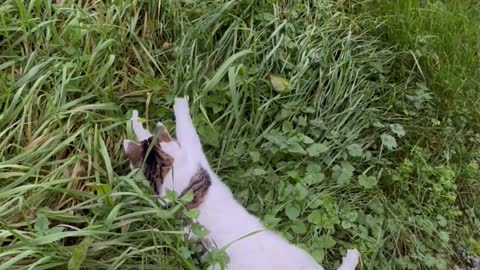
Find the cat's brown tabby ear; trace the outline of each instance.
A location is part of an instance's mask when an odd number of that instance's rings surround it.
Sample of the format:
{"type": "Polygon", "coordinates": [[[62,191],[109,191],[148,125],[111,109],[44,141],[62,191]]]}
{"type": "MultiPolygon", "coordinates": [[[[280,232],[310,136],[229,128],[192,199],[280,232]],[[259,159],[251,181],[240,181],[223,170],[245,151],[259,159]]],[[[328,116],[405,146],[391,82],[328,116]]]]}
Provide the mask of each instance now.
{"type": "Polygon", "coordinates": [[[130,140],[124,140],[123,142],[124,150],[133,168],[137,168],[141,167],[143,159],[143,147],[142,145],[130,140]]]}
{"type": "Polygon", "coordinates": [[[158,122],[157,125],[157,137],[160,143],[161,142],[168,142],[172,141],[172,139],[168,131],[164,125],[160,122],[158,122]]]}

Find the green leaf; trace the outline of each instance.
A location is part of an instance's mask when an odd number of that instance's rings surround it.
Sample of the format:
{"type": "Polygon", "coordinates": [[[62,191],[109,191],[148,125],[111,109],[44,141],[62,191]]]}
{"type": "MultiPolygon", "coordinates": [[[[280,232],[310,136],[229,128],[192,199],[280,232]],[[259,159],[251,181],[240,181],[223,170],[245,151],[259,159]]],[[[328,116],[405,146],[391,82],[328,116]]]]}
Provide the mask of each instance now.
{"type": "Polygon", "coordinates": [[[72,256],[71,256],[69,261],[68,262],[68,270],[79,270],[81,266],[87,255],[87,253],[88,249],[93,242],[95,240],[91,237],[86,237],[81,243],[75,246],[71,249],[72,256]]]}
{"type": "Polygon", "coordinates": [[[49,226],[50,222],[49,222],[48,218],[43,215],[39,215],[36,220],[34,226],[35,231],[43,235],[44,234],[49,230],[49,226]]]}
{"type": "Polygon", "coordinates": [[[273,75],[270,75],[270,80],[274,90],[278,92],[285,92],[289,90],[289,82],[285,79],[281,77],[273,75]]]}
{"type": "Polygon", "coordinates": [[[439,214],[436,216],[437,222],[441,227],[446,227],[448,224],[448,222],[446,218],[439,214]]]}
{"type": "Polygon", "coordinates": [[[341,215],[342,219],[347,220],[353,222],[355,222],[358,216],[358,212],[354,210],[350,210],[350,211],[343,212],[341,215]]]}
{"type": "MultiPolygon", "coordinates": [[[[287,121],[284,121],[282,125],[282,132],[288,133],[294,130],[294,128],[291,122],[287,121]]],[[[301,136],[297,135],[295,136],[289,136],[287,140],[288,143],[291,144],[289,143],[301,142],[302,140],[301,136]]]]}
{"type": "Polygon", "coordinates": [[[99,195],[108,195],[111,191],[112,189],[110,185],[106,184],[91,184],[91,187],[95,190],[96,190],[99,195]]]}
{"type": "Polygon", "coordinates": [[[208,144],[215,147],[219,147],[219,140],[218,133],[209,125],[200,125],[197,129],[198,132],[201,138],[208,144]]]}
{"type": "Polygon", "coordinates": [[[327,152],[329,149],[329,147],[324,144],[320,143],[316,143],[311,145],[307,148],[307,152],[309,156],[316,157],[320,156],[320,154],[327,152]]]}
{"type": "Polygon", "coordinates": [[[192,223],[190,226],[190,228],[192,232],[195,236],[199,238],[203,238],[207,236],[209,232],[205,227],[198,223],[192,223]]]}
{"type": "Polygon", "coordinates": [[[305,183],[309,185],[321,183],[325,178],[325,175],[322,173],[311,173],[307,175],[306,175],[303,180],[305,183]]]}
{"type": "Polygon", "coordinates": [[[313,144],[314,142],[314,140],[308,136],[302,134],[301,137],[303,143],[308,144],[313,144]]]}
{"type": "Polygon", "coordinates": [[[300,213],[300,209],[297,205],[293,204],[291,204],[286,206],[285,211],[286,216],[291,220],[293,220],[297,218],[298,217],[300,213]]]}
{"type": "Polygon", "coordinates": [[[321,248],[323,248],[327,249],[331,248],[335,246],[336,242],[331,236],[327,235],[323,235],[319,238],[317,246],[321,248]]]}
{"type": "Polygon", "coordinates": [[[316,198],[318,199],[315,199],[308,204],[310,205],[308,205],[310,209],[316,209],[323,204],[323,202],[320,198],[316,198]]]}
{"type": "Polygon", "coordinates": [[[320,210],[315,210],[310,213],[310,214],[307,218],[307,220],[311,223],[316,225],[320,225],[322,221],[322,212],[321,214],[320,210]]]}
{"type": "Polygon", "coordinates": [[[283,120],[285,120],[292,115],[292,111],[288,109],[282,108],[279,114],[278,112],[275,117],[275,121],[281,122],[282,120],[283,122],[282,127],[282,131],[287,133],[286,129],[291,131],[292,129],[289,124],[286,123],[290,123],[283,120]]]}
{"type": "Polygon", "coordinates": [[[253,52],[252,51],[247,49],[236,53],[232,55],[222,63],[212,78],[206,82],[203,91],[207,92],[215,88],[220,82],[223,77],[227,72],[229,68],[230,67],[231,67],[236,60],[241,58],[253,52]]]}
{"type": "Polygon", "coordinates": [[[47,73],[46,66],[47,68],[51,61],[52,63],[53,58],[51,58],[34,66],[28,70],[28,71],[25,75],[20,78],[13,84],[12,89],[17,89],[15,88],[20,87],[36,79],[43,74],[47,73]]]}
{"type": "Polygon", "coordinates": [[[350,145],[347,148],[349,154],[353,157],[362,157],[363,155],[363,151],[362,147],[358,144],[355,143],[350,145]]]}
{"type": "Polygon", "coordinates": [[[291,226],[291,228],[294,233],[301,234],[305,234],[307,231],[307,229],[305,225],[302,221],[298,220],[294,220],[291,226]]]}
{"type": "Polygon", "coordinates": [[[404,136],[405,136],[406,133],[402,125],[398,124],[391,124],[390,127],[391,131],[395,134],[400,138],[404,136]]]}
{"type": "Polygon", "coordinates": [[[347,229],[354,228],[355,226],[355,224],[351,222],[347,221],[342,221],[341,224],[342,228],[347,229]]]}
{"type": "Polygon", "coordinates": [[[253,152],[250,152],[250,156],[251,156],[253,162],[257,162],[260,161],[260,153],[255,151],[251,151],[253,152]]]}
{"type": "Polygon", "coordinates": [[[108,184],[97,184],[93,183],[89,185],[92,188],[96,191],[99,196],[105,196],[105,201],[108,205],[113,207],[114,203],[112,199],[109,195],[111,193],[112,187],[108,184]]]}
{"type": "MultiPolygon", "coordinates": [[[[104,141],[101,137],[99,137],[98,142],[98,146],[99,152],[102,157],[104,161],[104,166],[107,173],[108,181],[109,184],[112,184],[114,181],[114,174],[111,159],[108,152],[107,147],[104,141]]],[[[113,206],[113,201],[109,201],[111,202],[108,202],[110,206],[113,206]]],[[[110,186],[109,192],[111,191],[111,187],[110,186]]],[[[108,195],[106,199],[110,198],[108,195]]]]}
{"type": "Polygon", "coordinates": [[[386,126],[382,123],[378,121],[375,121],[375,123],[374,121],[372,125],[375,127],[380,128],[382,128],[386,126]]]}
{"type": "Polygon", "coordinates": [[[382,143],[388,150],[392,150],[396,148],[397,147],[397,143],[394,137],[388,134],[382,134],[381,137],[382,143]]]}
{"type": "Polygon", "coordinates": [[[302,154],[302,155],[306,154],[306,153],[303,147],[298,143],[291,143],[288,148],[288,152],[296,154],[302,154]]]}
{"type": "Polygon", "coordinates": [[[254,169],[253,170],[253,175],[258,176],[264,175],[268,173],[263,169],[261,168],[256,168],[254,169]]]}
{"type": "Polygon", "coordinates": [[[56,226],[54,227],[53,227],[47,231],[47,234],[54,234],[58,233],[63,232],[65,228],[63,227],[56,226]]]}
{"type": "Polygon", "coordinates": [[[384,213],[384,208],[383,204],[379,198],[377,197],[375,197],[368,205],[368,207],[374,211],[375,213],[380,214],[380,215],[384,213]]]}
{"type": "Polygon", "coordinates": [[[289,176],[293,179],[298,182],[301,181],[300,173],[296,170],[290,170],[292,171],[288,171],[287,174],[289,176]]]}
{"type": "Polygon", "coordinates": [[[311,253],[312,257],[319,263],[321,263],[323,261],[325,253],[323,249],[314,249],[311,253]]]}
{"type": "Polygon", "coordinates": [[[276,227],[281,220],[280,218],[272,216],[273,215],[267,215],[263,218],[263,222],[266,227],[272,229],[276,227]]]}
{"type": "Polygon", "coordinates": [[[358,178],[358,183],[363,187],[366,189],[370,189],[376,186],[378,182],[377,178],[374,176],[370,176],[360,175],[358,178]]]}
{"type": "Polygon", "coordinates": [[[188,209],[183,211],[185,216],[190,217],[188,218],[194,219],[199,217],[199,213],[200,213],[198,209],[188,209]]]}
{"type": "Polygon", "coordinates": [[[179,247],[177,250],[178,254],[183,258],[188,259],[192,257],[190,256],[194,253],[191,251],[186,247],[179,247]]]}
{"type": "Polygon", "coordinates": [[[308,191],[302,184],[298,183],[295,186],[294,190],[293,188],[294,194],[293,193],[295,200],[300,202],[304,201],[308,194],[308,191]]]}
{"type": "Polygon", "coordinates": [[[341,220],[342,218],[341,226],[345,229],[347,229],[355,227],[355,223],[357,219],[358,215],[358,212],[354,210],[346,210],[341,213],[341,220]]]}
{"type": "MultiPolygon", "coordinates": [[[[177,198],[177,193],[176,193],[169,189],[166,189],[165,192],[164,198],[169,201],[175,201],[177,198]]],[[[193,201],[193,196],[192,199],[193,201]]]]}
{"type": "Polygon", "coordinates": [[[194,200],[194,195],[192,191],[193,190],[189,190],[188,192],[184,194],[181,198],[181,201],[184,203],[188,203],[192,202],[193,198],[194,200]]]}
{"type": "Polygon", "coordinates": [[[336,165],[332,168],[333,172],[332,177],[338,184],[345,184],[349,183],[351,178],[352,178],[354,170],[354,167],[348,162],[342,162],[341,165],[342,166],[336,165]]]}
{"type": "MultiPolygon", "coordinates": [[[[229,256],[228,255],[225,250],[226,250],[226,247],[219,249],[215,248],[217,247],[213,247],[209,249],[209,251],[200,260],[208,265],[213,265],[217,266],[213,269],[220,269],[225,270],[230,260],[229,256]]],[[[227,247],[229,246],[228,244],[227,247]]]]}
{"type": "Polygon", "coordinates": [[[423,263],[424,261],[425,265],[433,269],[447,269],[445,268],[439,268],[438,266],[440,259],[440,258],[435,257],[429,254],[425,254],[423,258],[423,263]]]}
{"type": "Polygon", "coordinates": [[[449,233],[446,231],[441,231],[440,230],[439,235],[440,238],[443,242],[448,243],[450,239],[449,233]]]}
{"type": "Polygon", "coordinates": [[[308,164],[306,170],[307,173],[320,173],[322,172],[322,168],[319,164],[315,163],[312,163],[312,162],[308,164]]]}

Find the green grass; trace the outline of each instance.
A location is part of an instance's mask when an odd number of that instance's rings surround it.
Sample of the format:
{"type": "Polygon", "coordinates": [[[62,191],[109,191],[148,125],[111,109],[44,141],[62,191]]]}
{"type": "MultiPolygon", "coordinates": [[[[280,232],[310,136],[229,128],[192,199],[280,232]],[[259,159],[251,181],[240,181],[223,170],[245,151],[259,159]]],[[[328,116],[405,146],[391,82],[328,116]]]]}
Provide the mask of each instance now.
{"type": "Polygon", "coordinates": [[[0,5],[0,269],[196,269],[200,263],[189,254],[193,246],[185,241],[180,226],[184,210],[180,204],[171,210],[163,210],[141,175],[130,172],[120,141],[134,137],[128,123],[129,113],[135,108],[152,123],[160,120],[173,129],[171,106],[175,95],[190,95],[193,117],[212,165],[242,204],[268,226],[309,251],[322,265],[334,269],[347,248],[356,247],[362,252],[362,269],[445,269],[463,258],[455,248],[460,245],[472,254],[480,252],[479,170],[480,138],[479,125],[480,35],[477,3],[465,1],[431,1],[427,3],[412,0],[395,3],[388,1],[175,1],[58,1],[7,1],[0,5]]]}

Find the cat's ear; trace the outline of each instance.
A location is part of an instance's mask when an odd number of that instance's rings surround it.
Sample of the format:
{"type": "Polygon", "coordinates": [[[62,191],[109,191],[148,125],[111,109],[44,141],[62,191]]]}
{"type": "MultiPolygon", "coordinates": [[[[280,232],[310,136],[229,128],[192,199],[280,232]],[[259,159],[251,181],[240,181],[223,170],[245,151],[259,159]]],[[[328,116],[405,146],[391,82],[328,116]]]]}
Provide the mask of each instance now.
{"type": "Polygon", "coordinates": [[[172,140],[173,141],[167,142],[160,142],[159,144],[162,152],[163,152],[170,156],[172,159],[177,161],[182,160],[182,159],[184,156],[184,152],[183,152],[181,147],[180,146],[177,142],[172,140]]]}
{"type": "Polygon", "coordinates": [[[146,140],[151,137],[152,137],[152,134],[147,130],[143,127],[142,123],[139,122],[139,117],[137,109],[132,112],[132,117],[131,119],[132,123],[132,127],[136,136],[138,141],[142,141],[146,140]]]}
{"type": "Polygon", "coordinates": [[[123,143],[124,150],[129,160],[131,165],[133,168],[137,168],[141,167],[143,160],[143,147],[142,145],[130,140],[124,140],[123,143]]]}
{"type": "Polygon", "coordinates": [[[169,133],[165,126],[160,122],[158,122],[157,125],[157,133],[156,137],[158,138],[158,142],[162,151],[174,159],[179,159],[180,157],[181,152],[181,148],[177,141],[172,138],[169,133]]]}
{"type": "Polygon", "coordinates": [[[165,142],[167,143],[172,141],[172,139],[168,131],[164,125],[160,122],[158,122],[157,125],[157,137],[159,142],[165,142]]]}

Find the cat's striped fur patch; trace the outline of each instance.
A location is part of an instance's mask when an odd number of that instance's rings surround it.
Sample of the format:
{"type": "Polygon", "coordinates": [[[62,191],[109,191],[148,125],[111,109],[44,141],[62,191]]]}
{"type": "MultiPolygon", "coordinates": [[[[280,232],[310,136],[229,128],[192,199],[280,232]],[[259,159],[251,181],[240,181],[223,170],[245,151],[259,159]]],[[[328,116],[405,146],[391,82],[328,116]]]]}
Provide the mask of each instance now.
{"type": "Polygon", "coordinates": [[[142,141],[144,160],[144,174],[147,179],[150,183],[156,194],[159,194],[161,186],[167,173],[172,169],[173,159],[169,155],[162,151],[159,144],[155,144],[151,150],[149,148],[152,142],[152,138],[142,141]]]}
{"type": "Polygon", "coordinates": [[[180,196],[184,195],[191,190],[194,196],[192,201],[186,205],[188,209],[196,208],[202,203],[207,193],[209,188],[211,185],[211,181],[210,176],[204,168],[200,167],[196,173],[192,177],[189,184],[181,194],[180,196]]]}

